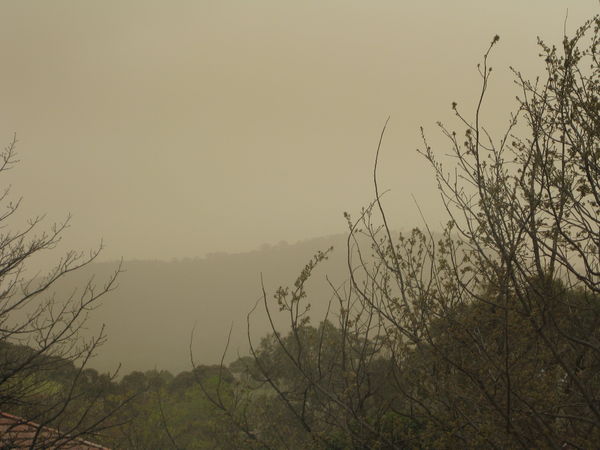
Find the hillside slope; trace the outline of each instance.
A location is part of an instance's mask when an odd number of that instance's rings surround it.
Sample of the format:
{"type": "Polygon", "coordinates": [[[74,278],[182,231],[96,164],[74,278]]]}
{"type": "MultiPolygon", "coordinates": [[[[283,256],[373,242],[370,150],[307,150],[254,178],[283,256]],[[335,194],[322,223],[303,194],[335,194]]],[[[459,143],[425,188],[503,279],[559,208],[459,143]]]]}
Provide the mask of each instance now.
{"type": "MultiPolygon", "coordinates": [[[[343,234],[304,241],[293,245],[281,244],[246,253],[209,255],[205,258],[169,262],[155,261],[125,261],[118,282],[118,288],[105,296],[101,307],[91,313],[88,324],[88,333],[97,332],[104,323],[108,339],[90,365],[100,370],[111,370],[122,364],[121,374],[132,370],[165,369],[175,372],[190,369],[189,347],[191,333],[195,326],[193,351],[195,359],[202,364],[213,364],[219,361],[226,343],[229,328],[233,325],[228,361],[248,352],[246,316],[261,296],[260,276],[262,272],[269,299],[277,287],[291,285],[315,252],[334,246],[332,255],[314,274],[308,286],[315,323],[323,317],[332,293],[324,275],[337,285],[347,279],[346,260],[346,238],[343,234]]],[[[117,263],[97,263],[63,281],[59,291],[70,292],[77,286],[82,286],[92,273],[99,285],[116,267],[117,263]]],[[[252,317],[252,337],[257,343],[270,329],[261,303],[252,317]]],[[[280,318],[279,323],[284,326],[286,318],[280,318]]]]}

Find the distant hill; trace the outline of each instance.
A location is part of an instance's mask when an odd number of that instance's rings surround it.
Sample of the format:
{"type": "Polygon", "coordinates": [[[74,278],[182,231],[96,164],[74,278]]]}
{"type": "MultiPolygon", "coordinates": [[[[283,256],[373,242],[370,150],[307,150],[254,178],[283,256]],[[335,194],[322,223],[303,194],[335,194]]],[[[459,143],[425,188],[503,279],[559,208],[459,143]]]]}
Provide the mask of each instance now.
{"type": "MultiPolygon", "coordinates": [[[[323,263],[308,285],[314,318],[317,323],[323,317],[332,292],[325,278],[326,273],[332,282],[339,284],[347,279],[346,258],[346,235],[337,235],[304,241],[290,245],[283,243],[273,246],[262,246],[259,250],[237,254],[213,254],[203,258],[167,262],[157,261],[125,261],[118,282],[118,288],[104,297],[103,305],[91,314],[88,324],[89,332],[96,332],[104,322],[109,339],[90,365],[100,370],[113,370],[122,363],[121,375],[133,370],[166,369],[176,373],[190,368],[189,348],[191,331],[195,327],[193,347],[195,361],[204,364],[213,364],[219,361],[227,339],[229,328],[233,324],[230,349],[226,362],[248,353],[246,316],[261,295],[260,276],[262,272],[269,299],[272,300],[275,289],[280,286],[292,285],[304,266],[317,251],[333,246],[334,250],[329,260],[323,263]]],[[[81,286],[94,273],[98,285],[115,269],[117,263],[95,263],[64,281],[59,290],[72,291],[74,286],[81,286]]],[[[270,330],[262,304],[252,316],[252,337],[256,343],[270,330]]],[[[283,317],[279,322],[283,327],[286,322],[283,317]]],[[[273,300],[273,312],[277,310],[273,300]]]]}

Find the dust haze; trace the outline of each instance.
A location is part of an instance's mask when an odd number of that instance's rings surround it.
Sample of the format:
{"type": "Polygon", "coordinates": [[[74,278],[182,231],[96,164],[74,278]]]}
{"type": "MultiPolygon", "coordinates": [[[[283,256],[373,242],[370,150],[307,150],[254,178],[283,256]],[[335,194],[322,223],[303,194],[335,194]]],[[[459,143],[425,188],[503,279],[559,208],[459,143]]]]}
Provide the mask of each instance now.
{"type": "MultiPolygon", "coordinates": [[[[390,116],[381,156],[380,178],[389,219],[398,230],[423,224],[414,200],[433,229],[445,220],[430,167],[416,151],[422,144],[418,127],[423,126],[435,143],[438,136],[436,121],[452,122],[451,101],[472,108],[480,82],[475,68],[494,33],[502,36],[501,44],[493,56],[494,76],[484,117],[501,130],[514,106],[510,65],[527,74],[539,70],[535,34],[549,41],[561,38],[568,8],[567,26],[579,23],[596,8],[595,2],[442,2],[342,1],[320,2],[139,1],[59,2],[5,2],[2,7],[0,50],[4,63],[0,93],[0,132],[7,144],[16,132],[20,164],[5,177],[14,192],[23,197],[22,217],[46,213],[48,224],[72,214],[71,225],[56,251],[39,256],[41,271],[65,251],[105,247],[96,261],[144,261],[168,261],[200,258],[212,253],[242,253],[282,242],[292,243],[346,232],[343,212],[357,213],[373,199],[372,170],[377,140],[386,118],[390,116]]],[[[213,301],[208,312],[202,305],[210,300],[186,291],[184,301],[197,303],[200,319],[231,307],[213,301]]],[[[181,295],[170,288],[168,297],[152,299],[176,310],[181,295]]],[[[244,314],[258,290],[232,300],[244,314]]],[[[223,284],[233,284],[248,273],[230,271],[222,276],[223,284]]],[[[285,285],[306,261],[302,258],[290,266],[285,285]]],[[[256,283],[263,267],[248,267],[256,283]]],[[[113,342],[115,348],[123,345],[120,337],[113,342]]],[[[125,272],[120,283],[129,282],[125,272]]]]}
{"type": "Polygon", "coordinates": [[[0,140],[8,146],[16,134],[19,163],[1,175],[14,200],[23,197],[16,220],[43,214],[46,226],[72,217],[59,243],[31,258],[27,277],[41,277],[66,251],[103,248],[92,264],[57,281],[56,293],[67,296],[94,274],[100,286],[123,261],[117,284],[91,313],[84,332],[92,335],[104,326],[108,338],[89,361],[99,372],[112,371],[121,363],[121,373],[166,369],[174,374],[190,369],[190,333],[195,329],[192,349],[199,364],[219,364],[231,328],[229,352],[223,361],[227,364],[248,353],[247,336],[258,342],[272,329],[267,317],[259,311],[248,333],[246,316],[267,289],[270,300],[278,286],[292,284],[314,252],[334,246],[333,254],[314,273],[309,285],[314,316],[326,315],[333,288],[347,282],[346,211],[356,218],[374,198],[373,166],[380,133],[389,117],[379,159],[378,181],[390,228],[405,231],[427,223],[436,236],[447,220],[431,165],[416,151],[423,148],[420,126],[440,155],[448,144],[436,122],[462,129],[451,107],[453,102],[473,112],[482,86],[477,66],[495,34],[501,37],[489,60],[493,70],[482,115],[492,135],[504,130],[516,105],[513,67],[531,78],[544,71],[536,36],[555,44],[598,11],[598,0],[418,1],[307,0],[202,1],[114,0],[89,2],[61,1],[4,1],[1,5],[0,140]]]}
{"type": "Polygon", "coordinates": [[[370,177],[377,137],[388,114],[391,118],[382,155],[381,177],[394,223],[405,228],[421,223],[410,194],[417,198],[427,219],[434,225],[442,220],[431,171],[414,150],[421,145],[418,126],[424,126],[435,139],[436,120],[452,122],[451,101],[472,105],[479,85],[475,67],[493,34],[503,39],[492,60],[495,71],[486,117],[503,127],[514,104],[509,64],[533,75],[539,67],[535,36],[559,41],[568,7],[567,27],[572,28],[598,6],[591,1],[475,2],[423,2],[361,1],[297,2],[262,1],[254,2],[207,1],[3,2],[0,47],[2,58],[0,133],[6,143],[17,132],[21,162],[10,181],[15,192],[24,197],[23,211],[32,214],[46,213],[55,222],[72,213],[72,226],[65,236],[65,248],[88,249],[105,240],[101,260],[160,259],[203,256],[208,253],[250,251],[264,243],[293,242],[345,231],[342,211],[356,211],[374,197],[370,177]]]}

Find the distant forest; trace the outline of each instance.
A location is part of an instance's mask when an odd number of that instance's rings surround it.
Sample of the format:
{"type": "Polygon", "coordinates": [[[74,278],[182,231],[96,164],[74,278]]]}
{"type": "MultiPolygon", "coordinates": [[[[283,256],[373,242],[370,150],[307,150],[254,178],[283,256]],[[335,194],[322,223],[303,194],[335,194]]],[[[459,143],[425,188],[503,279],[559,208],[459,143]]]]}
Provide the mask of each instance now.
{"type": "MultiPolygon", "coordinates": [[[[317,251],[334,247],[330,260],[316,273],[309,285],[315,317],[322,317],[333,294],[325,277],[340,285],[348,279],[346,264],[346,236],[339,235],[312,239],[293,244],[264,245],[255,251],[237,254],[213,254],[203,258],[168,261],[124,261],[118,279],[118,288],[102,296],[102,306],[91,314],[86,327],[93,334],[104,324],[109,338],[91,364],[101,371],[112,371],[121,363],[125,371],[156,369],[177,372],[188,369],[190,365],[189,349],[191,334],[194,328],[193,350],[196,358],[206,363],[218,364],[224,351],[230,327],[233,327],[227,363],[235,359],[238,351],[244,355],[248,355],[247,316],[261,296],[261,272],[268,290],[274,292],[279,286],[293,283],[301,269],[317,251]]],[[[56,288],[63,294],[83,285],[92,274],[98,282],[108,278],[119,264],[115,263],[95,263],[66,277],[56,288]]],[[[251,317],[251,334],[257,342],[271,330],[261,306],[251,317]]],[[[285,318],[280,318],[280,325],[285,328],[285,318]]]]}

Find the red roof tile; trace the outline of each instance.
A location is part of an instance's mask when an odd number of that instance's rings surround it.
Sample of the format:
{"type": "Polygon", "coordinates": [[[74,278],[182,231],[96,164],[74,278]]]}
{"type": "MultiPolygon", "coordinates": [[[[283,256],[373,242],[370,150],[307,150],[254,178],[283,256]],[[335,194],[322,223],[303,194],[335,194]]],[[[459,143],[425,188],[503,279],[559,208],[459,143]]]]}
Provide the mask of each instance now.
{"type": "Polygon", "coordinates": [[[41,448],[52,450],[58,449],[73,450],[111,450],[98,444],[92,443],[79,438],[73,438],[66,435],[62,434],[57,430],[34,423],[27,420],[4,412],[0,412],[0,444],[2,444],[2,448],[20,449],[41,448]]]}

